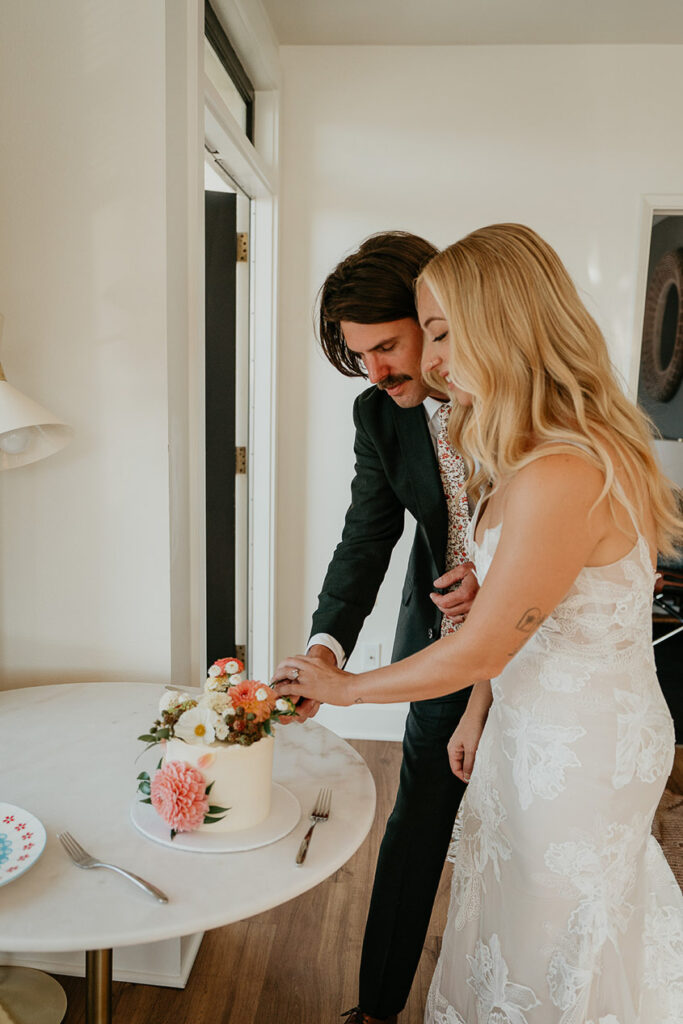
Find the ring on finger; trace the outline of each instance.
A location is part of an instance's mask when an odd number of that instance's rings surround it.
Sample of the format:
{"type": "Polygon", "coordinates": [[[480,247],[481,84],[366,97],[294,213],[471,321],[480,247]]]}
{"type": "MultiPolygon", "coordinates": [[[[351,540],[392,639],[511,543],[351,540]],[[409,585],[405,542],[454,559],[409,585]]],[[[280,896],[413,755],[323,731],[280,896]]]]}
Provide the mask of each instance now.
{"type": "Polygon", "coordinates": [[[291,670],[291,677],[294,681],[298,679],[299,675],[299,668],[295,668],[291,670]]]}

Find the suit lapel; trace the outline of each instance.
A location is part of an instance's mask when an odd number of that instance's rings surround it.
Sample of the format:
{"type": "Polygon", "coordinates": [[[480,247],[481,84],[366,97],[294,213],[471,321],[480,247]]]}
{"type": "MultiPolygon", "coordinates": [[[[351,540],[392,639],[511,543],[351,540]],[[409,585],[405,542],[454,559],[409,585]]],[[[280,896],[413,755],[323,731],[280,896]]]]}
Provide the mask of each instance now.
{"type": "Polygon", "coordinates": [[[402,468],[414,494],[418,520],[424,528],[435,563],[441,573],[444,568],[448,523],[445,499],[437,461],[423,406],[404,410],[392,403],[392,412],[402,454],[402,468]]]}

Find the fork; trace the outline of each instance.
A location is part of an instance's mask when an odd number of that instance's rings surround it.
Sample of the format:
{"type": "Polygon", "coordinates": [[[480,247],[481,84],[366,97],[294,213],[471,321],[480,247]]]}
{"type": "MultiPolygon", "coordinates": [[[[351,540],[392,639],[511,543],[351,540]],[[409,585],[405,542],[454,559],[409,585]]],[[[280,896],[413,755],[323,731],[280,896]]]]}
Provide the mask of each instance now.
{"type": "Polygon", "coordinates": [[[314,807],[310,815],[310,819],[312,823],[302,841],[296,857],[296,864],[301,865],[305,860],[313,831],[315,825],[319,822],[324,822],[328,820],[330,811],[332,791],[327,788],[322,788],[318,794],[314,807]]]}
{"type": "Polygon", "coordinates": [[[77,866],[84,869],[97,868],[104,868],[112,870],[125,877],[154,897],[161,903],[168,903],[168,897],[160,890],[138,876],[115,865],[96,860],[78,844],[68,831],[56,834],[67,854],[77,866]]]}

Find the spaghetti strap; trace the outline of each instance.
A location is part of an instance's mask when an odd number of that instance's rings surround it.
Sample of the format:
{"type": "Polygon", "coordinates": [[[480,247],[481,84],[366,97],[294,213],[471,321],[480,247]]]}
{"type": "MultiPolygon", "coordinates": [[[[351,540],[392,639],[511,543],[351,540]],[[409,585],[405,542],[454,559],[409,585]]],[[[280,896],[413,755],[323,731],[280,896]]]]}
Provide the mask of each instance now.
{"type": "Polygon", "coordinates": [[[638,539],[645,539],[635,515],[631,502],[629,501],[619,480],[615,476],[613,486],[616,498],[624,508],[628,514],[630,518],[638,539]]]}
{"type": "Polygon", "coordinates": [[[483,501],[488,496],[483,486],[481,487],[480,495],[470,519],[468,535],[468,542],[467,546],[469,551],[471,552],[475,542],[474,538],[481,511],[483,501]]]}
{"type": "Polygon", "coordinates": [[[567,445],[569,446],[576,447],[589,454],[593,454],[591,450],[588,446],[576,441],[567,439],[566,440],[552,439],[544,442],[544,445],[557,444],[567,445]]]}

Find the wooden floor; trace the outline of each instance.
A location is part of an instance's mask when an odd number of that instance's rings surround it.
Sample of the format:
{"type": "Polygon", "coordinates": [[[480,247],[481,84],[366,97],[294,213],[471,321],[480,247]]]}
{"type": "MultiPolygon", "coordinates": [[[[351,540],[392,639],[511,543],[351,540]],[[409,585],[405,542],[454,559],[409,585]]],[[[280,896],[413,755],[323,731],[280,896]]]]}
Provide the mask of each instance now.
{"type": "MultiPolygon", "coordinates": [[[[356,1004],[358,961],[375,864],[385,822],[394,801],[401,755],[400,744],[375,741],[354,741],[352,745],[361,753],[374,775],[378,796],[377,813],[371,834],[356,855],[330,879],[292,902],[246,921],[206,933],[185,990],[118,983],[113,983],[113,1012],[115,1024],[328,1024],[339,1024],[340,1013],[356,1004]]],[[[400,1024],[421,1024],[427,992],[438,953],[447,912],[450,871],[448,864],[444,871],[424,951],[408,1005],[400,1017],[400,1024]]],[[[69,1004],[64,1024],[85,1024],[85,989],[84,980],[60,976],[69,1004]]],[[[683,748],[679,748],[670,787],[683,794],[683,748]]]]}

